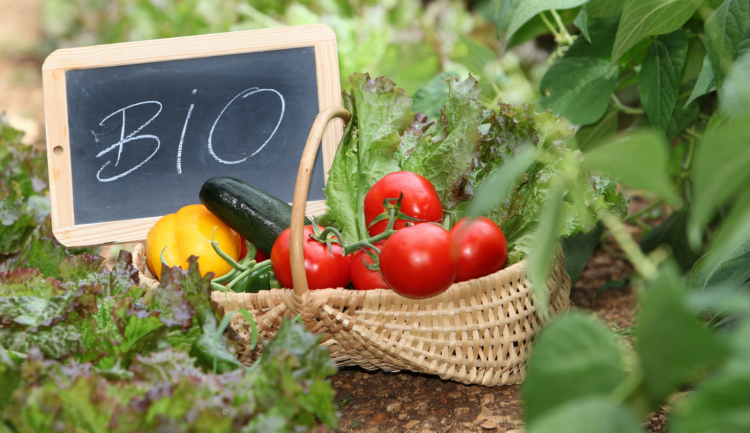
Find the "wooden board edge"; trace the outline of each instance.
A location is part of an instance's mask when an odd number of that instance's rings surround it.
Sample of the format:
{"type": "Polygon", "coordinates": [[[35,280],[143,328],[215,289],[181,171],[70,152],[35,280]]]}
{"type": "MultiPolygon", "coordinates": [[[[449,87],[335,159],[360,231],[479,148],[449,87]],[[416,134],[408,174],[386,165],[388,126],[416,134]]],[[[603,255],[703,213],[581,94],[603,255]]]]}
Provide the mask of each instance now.
{"type": "MultiPolygon", "coordinates": [[[[319,111],[342,105],[340,79],[336,40],[315,45],[316,70],[318,85],[319,111]]],[[[328,173],[332,165],[336,150],[344,131],[344,125],[342,119],[333,119],[325,130],[322,141],[322,145],[324,169],[324,180],[327,184],[328,173]]]]}
{"type": "Polygon", "coordinates": [[[51,208],[56,211],[51,214],[53,228],[74,225],[71,155],[68,128],[67,94],[65,70],[61,69],[43,71],[43,85],[47,155],[50,197],[51,208]]]}
{"type": "MultiPolygon", "coordinates": [[[[145,241],[148,231],[161,217],[152,217],[139,219],[61,227],[53,227],[53,234],[60,243],[67,247],[82,247],[94,245],[103,245],[145,241]]],[[[326,207],[324,201],[312,201],[307,203],[306,210],[306,215],[314,216],[324,213],[326,207]]]]}
{"type": "Polygon", "coordinates": [[[63,68],[67,70],[94,68],[197,58],[304,47],[309,47],[324,43],[335,42],[335,35],[330,27],[324,24],[282,27],[268,29],[252,30],[131,42],[75,48],[58,49],[47,57],[41,70],[53,70],[63,68]]]}
{"type": "MultiPolygon", "coordinates": [[[[196,58],[303,47],[315,47],[319,110],[341,105],[341,97],[336,38],[331,28],[323,24],[296,26],[205,35],[57,50],[48,56],[42,67],[50,189],[53,234],[66,247],[77,247],[139,241],[144,240],[149,229],[159,217],[81,225],[75,225],[67,105],[66,71],[71,70],[196,58]],[[55,153],[55,147],[62,147],[62,153],[55,153]]],[[[338,142],[343,134],[343,123],[337,119],[329,126],[323,139],[324,176],[326,182],[338,142]]],[[[307,202],[306,215],[317,215],[325,212],[325,201],[307,202]]]]}

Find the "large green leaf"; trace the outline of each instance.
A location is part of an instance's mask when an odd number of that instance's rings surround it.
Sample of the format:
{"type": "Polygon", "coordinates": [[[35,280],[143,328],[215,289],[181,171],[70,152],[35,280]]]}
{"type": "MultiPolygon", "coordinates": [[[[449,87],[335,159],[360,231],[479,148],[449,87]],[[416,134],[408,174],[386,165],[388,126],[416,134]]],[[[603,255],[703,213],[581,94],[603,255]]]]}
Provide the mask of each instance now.
{"type": "Polygon", "coordinates": [[[506,200],[507,196],[534,161],[535,153],[533,148],[531,146],[521,150],[497,170],[490,175],[472,200],[468,210],[468,215],[473,216],[486,215],[494,208],[506,200]]]}
{"type": "Polygon", "coordinates": [[[750,49],[750,26],[748,26],[738,47],[737,54],[738,59],[746,54],[750,49]]]}
{"type": "Polygon", "coordinates": [[[542,332],[530,360],[528,376],[523,385],[523,393],[527,420],[531,423],[563,404],[578,399],[597,395],[602,396],[612,391],[625,377],[622,354],[613,336],[602,326],[590,318],[581,315],[573,314],[556,321],[542,332]]]}
{"type": "Polygon", "coordinates": [[[719,94],[721,103],[720,108],[727,114],[735,116],[741,116],[750,113],[750,56],[746,55],[738,59],[734,64],[723,84],[720,89],[719,94]]]}
{"type": "MultiPolygon", "coordinates": [[[[477,101],[481,88],[477,81],[470,75],[466,80],[460,81],[456,78],[451,78],[448,83],[449,93],[442,115],[421,135],[401,166],[401,170],[414,172],[427,178],[434,186],[445,208],[451,208],[457,204],[460,187],[465,177],[472,169],[480,139],[478,129],[481,119],[482,105],[477,101]]],[[[421,119],[415,119],[416,123],[421,124],[421,119]]]]}
{"type": "Polygon", "coordinates": [[[349,80],[352,89],[350,94],[343,93],[344,106],[352,113],[352,120],[348,124],[330,171],[325,190],[329,209],[345,238],[350,241],[356,241],[368,237],[364,221],[363,205],[365,195],[376,182],[386,175],[399,170],[398,163],[394,156],[400,145],[400,137],[415,117],[411,110],[411,99],[390,80],[380,77],[372,80],[368,74],[353,74],[349,80]]]}
{"type": "Polygon", "coordinates": [[[524,0],[517,2],[513,10],[507,32],[507,39],[512,38],[513,34],[527,22],[541,12],[553,9],[570,9],[582,5],[589,0],[524,0]]]}
{"type": "Polygon", "coordinates": [[[595,228],[588,232],[582,232],[570,237],[562,239],[561,242],[565,257],[565,266],[566,272],[571,279],[571,284],[574,285],[578,277],[584,268],[604,231],[604,227],[600,222],[595,228]]]}
{"type": "Polygon", "coordinates": [[[635,187],[649,190],[657,193],[664,198],[674,200],[676,196],[670,181],[666,174],[668,155],[667,145],[659,134],[653,131],[640,131],[629,135],[606,145],[600,146],[585,155],[584,166],[592,170],[606,173],[615,179],[635,187]]]}
{"type": "Polygon", "coordinates": [[[644,300],[637,328],[637,349],[644,376],[644,386],[652,409],[656,408],[671,393],[675,391],[695,377],[701,370],[721,360],[726,352],[725,348],[715,336],[696,320],[695,314],[686,305],[683,288],[677,270],[668,267],[662,272],[657,280],[651,282],[644,300]]]}
{"type": "MultiPolygon", "coordinates": [[[[706,432],[737,433],[750,431],[750,375],[750,359],[743,362],[738,362],[715,376],[699,384],[694,392],[689,395],[683,403],[677,406],[673,412],[670,431],[674,433],[702,433],[706,432]]],[[[749,339],[750,335],[746,333],[744,345],[750,349],[749,339]]]]}
{"type": "Polygon", "coordinates": [[[440,111],[448,98],[448,87],[446,80],[452,76],[458,76],[458,73],[448,71],[444,71],[437,74],[424,85],[415,92],[413,99],[413,111],[417,113],[421,113],[432,119],[440,116],[440,111]]]}
{"type": "Polygon", "coordinates": [[[537,300],[536,303],[537,311],[542,314],[546,314],[549,301],[547,297],[547,285],[554,263],[558,234],[564,230],[565,223],[564,212],[564,197],[565,193],[562,179],[555,177],[551,181],[548,200],[544,205],[544,210],[538,226],[533,236],[533,247],[528,258],[528,276],[533,286],[533,290],[537,300]]]}
{"type": "Polygon", "coordinates": [[[588,151],[608,141],[616,135],[618,128],[618,118],[619,112],[615,107],[610,107],[602,118],[597,123],[582,127],[577,131],[575,136],[579,149],[584,152],[588,151]]]}
{"type": "Polygon", "coordinates": [[[708,56],[704,58],[703,66],[692,93],[685,105],[687,105],[697,98],[718,89],[716,83],[708,56]]]}
{"type": "Polygon", "coordinates": [[[709,292],[717,290],[736,290],[746,285],[750,279],[750,242],[747,243],[732,253],[727,255],[725,259],[720,261],[712,266],[707,266],[708,262],[708,255],[696,263],[692,270],[688,285],[691,290],[703,292],[709,292]]]}
{"type": "Polygon", "coordinates": [[[604,18],[621,15],[625,1],[626,0],[590,0],[586,5],[589,16],[593,18],[604,18]]]}
{"type": "Polygon", "coordinates": [[[659,36],[650,47],[638,75],[638,86],[641,96],[641,100],[650,123],[665,133],[676,104],[680,83],[680,79],[687,55],[688,47],[688,41],[684,32],[679,31],[666,35],[659,36]]]}
{"type": "Polygon", "coordinates": [[[709,246],[709,250],[711,253],[706,259],[706,266],[712,266],[720,261],[724,261],[726,257],[732,257],[750,238],[750,189],[742,188],[740,193],[734,200],[730,211],[724,218],[721,224],[709,246]]]}
{"type": "Polygon", "coordinates": [[[722,83],[736,56],[745,31],[750,23],[750,4],[745,0],[725,0],[721,6],[706,20],[704,28],[706,48],[716,82],[722,83]]]}
{"type": "Polygon", "coordinates": [[[645,253],[649,253],[661,245],[665,244],[669,246],[677,262],[684,272],[691,269],[693,265],[701,256],[692,250],[687,239],[687,226],[688,210],[684,206],[682,209],[674,212],[664,221],[645,235],[641,242],[641,248],[645,253]]]}
{"type": "Polygon", "coordinates": [[[553,113],[564,115],[572,124],[586,125],[594,123],[600,119],[606,111],[617,81],[618,72],[617,68],[610,68],[608,61],[603,59],[579,57],[566,57],[551,67],[545,75],[540,86],[543,93],[549,92],[549,96],[542,98],[538,104],[543,107],[551,109],[553,113]]]}
{"type": "Polygon", "coordinates": [[[615,403],[608,399],[599,397],[591,397],[575,400],[552,410],[535,420],[530,421],[525,432],[530,433],[642,433],[638,419],[624,407],[615,403]]]}
{"type": "MultiPolygon", "coordinates": [[[[682,104],[682,99],[678,99],[677,103],[669,123],[666,131],[667,141],[671,143],[678,134],[683,131],[696,120],[700,113],[700,107],[697,102],[686,105],[682,104]]],[[[679,168],[675,171],[669,174],[677,175],[680,171],[679,168]]],[[[675,149],[673,146],[672,150],[674,153],[675,149]]],[[[682,160],[678,161],[678,167],[681,161],[682,160]]],[[[680,158],[683,153],[679,153],[680,158]]]]}
{"type": "Polygon", "coordinates": [[[585,4],[581,9],[579,14],[574,21],[575,26],[580,30],[585,40],[589,43],[591,43],[591,39],[588,28],[588,22],[589,20],[587,10],[585,4]]]}
{"type": "Polygon", "coordinates": [[[623,10],[622,17],[613,50],[612,59],[613,64],[627,51],[645,37],[670,33],[680,28],[694,13],[703,0],[626,0],[623,10]]]}
{"type": "Polygon", "coordinates": [[[588,25],[588,30],[591,42],[578,37],[565,53],[564,58],[579,57],[608,59],[611,54],[618,26],[619,17],[604,19],[595,19],[588,25]]]}
{"type": "MultiPolygon", "coordinates": [[[[715,214],[718,207],[727,202],[738,190],[742,186],[747,185],[750,180],[750,173],[746,170],[750,163],[750,148],[746,139],[750,136],[750,123],[745,119],[740,119],[705,134],[696,149],[692,171],[693,175],[693,196],[688,227],[689,239],[694,248],[700,247],[704,228],[715,214]]],[[[750,56],[745,57],[750,61],[750,56]]]]}

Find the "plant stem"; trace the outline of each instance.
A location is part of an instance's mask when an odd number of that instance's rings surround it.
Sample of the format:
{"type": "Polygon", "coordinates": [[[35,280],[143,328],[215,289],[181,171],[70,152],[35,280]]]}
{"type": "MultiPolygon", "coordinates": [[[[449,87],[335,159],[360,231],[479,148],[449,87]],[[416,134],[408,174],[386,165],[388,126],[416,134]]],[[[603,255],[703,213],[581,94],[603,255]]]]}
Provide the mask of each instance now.
{"type": "Polygon", "coordinates": [[[625,106],[617,97],[614,93],[611,96],[614,107],[621,111],[625,113],[634,115],[639,114],[645,114],[645,110],[638,108],[634,108],[625,106]]]}
{"type": "Polygon", "coordinates": [[[544,12],[540,12],[540,16],[542,20],[548,28],[555,38],[555,40],[558,40],[561,36],[557,31],[553,25],[547,18],[544,12]]]}
{"type": "Polygon", "coordinates": [[[560,30],[560,35],[565,38],[566,42],[567,40],[568,45],[572,45],[574,41],[570,34],[568,32],[560,17],[557,12],[553,9],[550,11],[558,25],[560,30]]]}
{"type": "Polygon", "coordinates": [[[685,133],[695,138],[700,139],[702,138],[702,135],[699,133],[689,128],[684,130],[685,133]]]}
{"type": "Polygon", "coordinates": [[[248,267],[240,264],[235,260],[224,252],[219,246],[219,242],[214,240],[215,234],[217,228],[215,225],[210,243],[217,254],[235,269],[239,271],[245,271],[248,267]]]}
{"type": "Polygon", "coordinates": [[[637,212],[638,213],[627,215],[623,220],[623,222],[628,222],[636,219],[652,210],[660,205],[664,203],[664,199],[660,199],[655,202],[637,212]]]}
{"type": "Polygon", "coordinates": [[[637,225],[644,230],[643,234],[645,235],[647,233],[651,230],[652,230],[652,227],[643,222],[640,218],[635,218],[631,220],[633,221],[632,222],[637,225]]]}
{"type": "Polygon", "coordinates": [[[645,279],[650,280],[656,277],[656,265],[644,255],[640,248],[625,229],[624,224],[608,211],[602,211],[600,217],[605,226],[615,238],[638,273],[642,275],[645,279]]]}
{"type": "Polygon", "coordinates": [[[692,160],[693,153],[695,145],[695,140],[696,139],[692,138],[688,141],[688,148],[687,153],[684,164],[683,165],[683,170],[685,171],[689,170],[692,160]]]}

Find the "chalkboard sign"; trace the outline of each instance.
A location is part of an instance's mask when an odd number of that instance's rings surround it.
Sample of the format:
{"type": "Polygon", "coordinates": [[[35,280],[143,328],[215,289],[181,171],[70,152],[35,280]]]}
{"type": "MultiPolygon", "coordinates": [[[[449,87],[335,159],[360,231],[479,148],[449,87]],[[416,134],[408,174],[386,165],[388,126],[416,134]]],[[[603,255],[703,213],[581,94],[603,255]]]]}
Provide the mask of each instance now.
{"type": "MultiPolygon", "coordinates": [[[[140,42],[55,51],[46,61],[43,69],[50,169],[53,233],[68,247],[142,240],[158,218],[189,204],[200,203],[198,192],[205,179],[219,175],[239,178],[291,203],[300,156],[317,112],[341,103],[335,37],[327,26],[317,25],[140,42]]],[[[323,211],[323,184],[342,130],[341,125],[330,125],[312,175],[307,214],[323,211]]]]}

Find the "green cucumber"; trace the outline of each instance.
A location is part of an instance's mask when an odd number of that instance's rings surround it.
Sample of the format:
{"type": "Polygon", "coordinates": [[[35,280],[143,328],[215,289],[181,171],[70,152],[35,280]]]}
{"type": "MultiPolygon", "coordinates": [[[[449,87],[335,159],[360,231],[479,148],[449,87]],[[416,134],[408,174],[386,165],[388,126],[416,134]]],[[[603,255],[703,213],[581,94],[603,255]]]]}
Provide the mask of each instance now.
{"type": "MultiPolygon", "coordinates": [[[[205,207],[243,237],[251,242],[269,257],[276,238],[286,229],[290,227],[291,221],[292,207],[287,203],[266,192],[238,179],[227,177],[213,177],[205,182],[200,191],[200,198],[205,207]]],[[[312,223],[305,217],[305,225],[312,223]]]]}

